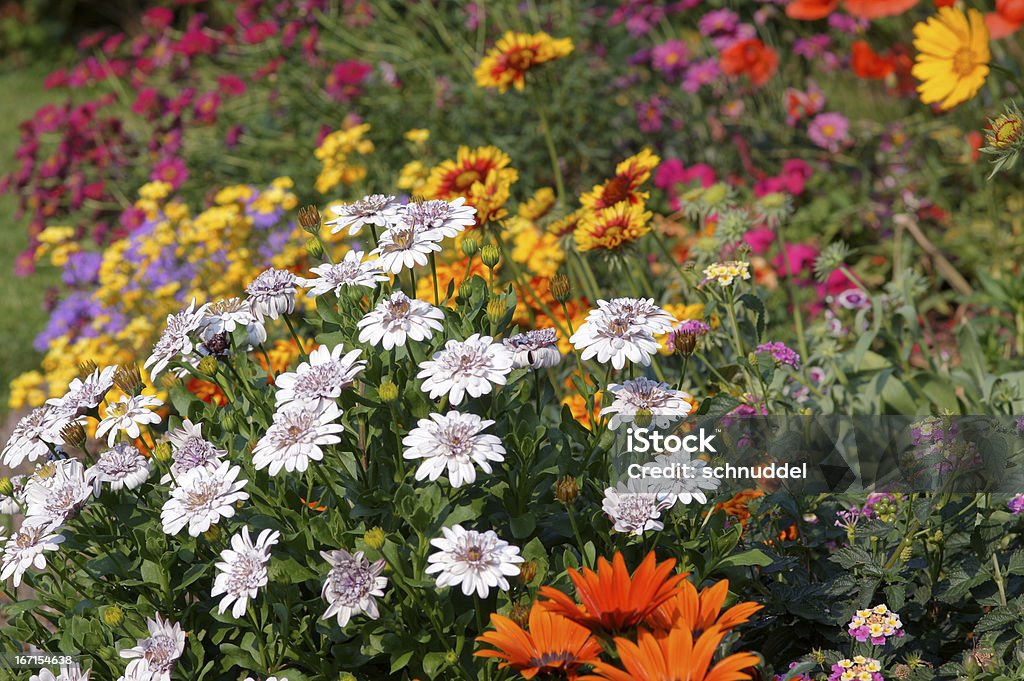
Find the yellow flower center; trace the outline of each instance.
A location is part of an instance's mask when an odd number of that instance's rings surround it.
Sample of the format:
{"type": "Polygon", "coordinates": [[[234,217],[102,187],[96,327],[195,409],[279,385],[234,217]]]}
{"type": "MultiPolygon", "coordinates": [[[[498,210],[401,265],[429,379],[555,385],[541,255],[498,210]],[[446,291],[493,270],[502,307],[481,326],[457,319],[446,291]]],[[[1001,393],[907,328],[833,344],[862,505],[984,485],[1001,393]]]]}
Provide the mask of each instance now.
{"type": "Polygon", "coordinates": [[[478,171],[470,169],[462,172],[456,177],[453,183],[456,189],[460,191],[464,191],[471,187],[475,183],[481,180],[481,175],[478,171]]]}
{"type": "Polygon", "coordinates": [[[961,78],[970,75],[973,71],[977,63],[977,59],[973,50],[968,47],[962,47],[953,55],[953,71],[961,78]]]}

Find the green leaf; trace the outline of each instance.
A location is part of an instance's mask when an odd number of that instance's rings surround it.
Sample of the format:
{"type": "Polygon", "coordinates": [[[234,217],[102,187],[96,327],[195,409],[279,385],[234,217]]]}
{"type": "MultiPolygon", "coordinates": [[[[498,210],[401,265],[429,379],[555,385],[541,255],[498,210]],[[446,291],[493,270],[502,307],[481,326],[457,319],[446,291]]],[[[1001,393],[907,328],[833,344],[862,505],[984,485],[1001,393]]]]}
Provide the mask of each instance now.
{"type": "Polygon", "coordinates": [[[757,549],[754,549],[730,556],[719,563],[719,568],[738,567],[749,567],[753,566],[766,567],[772,564],[771,558],[761,550],[757,549]]]}

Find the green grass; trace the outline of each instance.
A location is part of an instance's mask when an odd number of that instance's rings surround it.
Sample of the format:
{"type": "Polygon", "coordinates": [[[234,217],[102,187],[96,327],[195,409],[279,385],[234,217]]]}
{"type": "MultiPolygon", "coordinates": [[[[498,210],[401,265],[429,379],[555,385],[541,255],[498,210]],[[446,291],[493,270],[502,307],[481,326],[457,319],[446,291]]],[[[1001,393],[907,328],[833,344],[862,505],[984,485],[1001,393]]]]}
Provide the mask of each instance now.
{"type": "MultiPolygon", "coordinates": [[[[13,195],[0,195],[0,276],[0,416],[7,412],[10,379],[39,365],[40,355],[32,349],[33,338],[44,326],[46,319],[42,306],[44,292],[56,275],[52,272],[43,272],[24,278],[15,277],[13,271],[16,256],[27,246],[26,220],[15,218],[17,203],[13,195]]],[[[61,94],[43,90],[43,80],[52,67],[36,62],[25,66],[0,63],[0,107],[0,174],[5,174],[15,167],[13,156],[20,139],[18,124],[31,116],[37,108],[47,103],[60,101],[61,94]]]]}

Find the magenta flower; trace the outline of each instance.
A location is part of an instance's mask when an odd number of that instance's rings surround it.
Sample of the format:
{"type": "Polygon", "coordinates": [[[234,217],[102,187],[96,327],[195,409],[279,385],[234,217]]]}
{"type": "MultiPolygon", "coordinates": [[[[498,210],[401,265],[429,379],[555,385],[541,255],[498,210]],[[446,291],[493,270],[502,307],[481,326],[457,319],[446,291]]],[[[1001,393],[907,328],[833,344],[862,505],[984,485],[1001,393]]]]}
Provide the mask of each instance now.
{"type": "Polygon", "coordinates": [[[808,135],[811,141],[819,147],[835,153],[850,142],[849,135],[849,120],[841,114],[836,112],[830,112],[817,115],[813,120],[808,128],[808,135]]]}
{"type": "Polygon", "coordinates": [[[661,100],[656,96],[652,96],[650,99],[637,102],[635,107],[639,131],[647,133],[656,132],[662,129],[661,106],[661,100]]]}
{"type": "Polygon", "coordinates": [[[150,177],[151,181],[160,181],[169,183],[175,189],[180,188],[188,178],[188,172],[185,164],[183,160],[179,158],[165,158],[160,160],[155,164],[150,177]]]}
{"type": "Polygon", "coordinates": [[[1008,506],[1011,513],[1018,515],[1024,513],[1024,494],[1017,494],[1009,501],[1008,506]]]}
{"type": "Polygon", "coordinates": [[[686,45],[683,41],[675,39],[655,46],[651,52],[652,65],[667,78],[674,79],[683,73],[687,64],[689,53],[686,45]]]}
{"type": "Polygon", "coordinates": [[[369,76],[372,71],[372,65],[358,60],[344,60],[335,65],[331,72],[326,78],[325,87],[326,92],[336,101],[345,102],[355,98],[362,94],[361,86],[369,76]]]}
{"type": "Polygon", "coordinates": [[[703,86],[713,83],[721,77],[721,72],[718,59],[710,58],[705,60],[692,63],[687,69],[685,75],[682,85],[682,89],[687,92],[692,94],[697,92],[703,86]]]}
{"type": "Polygon", "coordinates": [[[755,352],[770,354],[773,359],[780,364],[789,366],[795,368],[799,368],[800,360],[799,354],[781,342],[771,342],[761,344],[756,347],[755,352]]]}

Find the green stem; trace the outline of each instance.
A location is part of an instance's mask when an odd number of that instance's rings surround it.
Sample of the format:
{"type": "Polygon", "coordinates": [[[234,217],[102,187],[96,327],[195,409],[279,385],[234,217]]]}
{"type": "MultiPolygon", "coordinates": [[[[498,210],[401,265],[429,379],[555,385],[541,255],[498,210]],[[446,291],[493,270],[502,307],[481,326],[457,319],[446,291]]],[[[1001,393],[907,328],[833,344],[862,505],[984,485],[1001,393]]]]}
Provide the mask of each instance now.
{"type": "Polygon", "coordinates": [[[293,338],[297,344],[301,359],[304,361],[308,361],[308,355],[305,351],[304,346],[295,329],[293,324],[288,315],[282,315],[282,316],[293,338]]]}

